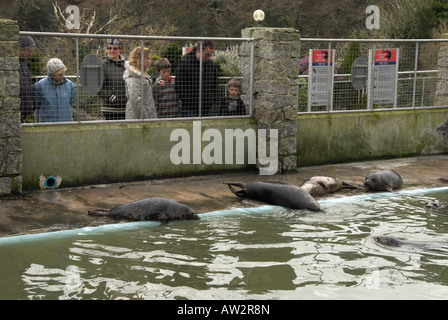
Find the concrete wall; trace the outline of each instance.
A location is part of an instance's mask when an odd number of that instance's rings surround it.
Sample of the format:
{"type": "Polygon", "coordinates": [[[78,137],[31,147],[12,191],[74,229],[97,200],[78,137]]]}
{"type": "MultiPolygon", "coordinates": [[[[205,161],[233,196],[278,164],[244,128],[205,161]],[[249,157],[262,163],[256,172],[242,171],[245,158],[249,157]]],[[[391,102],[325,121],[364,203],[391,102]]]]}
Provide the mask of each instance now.
{"type": "Polygon", "coordinates": [[[424,110],[373,112],[330,114],[300,115],[298,119],[298,166],[304,166],[331,163],[357,161],[371,159],[404,157],[448,153],[448,109],[426,109],[424,110]]]}
{"type": "MultiPolygon", "coordinates": [[[[240,165],[234,160],[233,165],[225,164],[225,130],[240,129],[245,132],[250,128],[254,133],[256,129],[255,121],[251,119],[227,119],[196,122],[196,129],[199,125],[202,133],[211,128],[219,130],[222,140],[222,164],[206,164],[201,157],[198,164],[193,164],[193,148],[201,142],[201,150],[210,145],[213,141],[200,141],[193,135],[193,121],[161,121],[141,123],[113,124],[109,123],[91,124],[77,124],[57,126],[23,126],[22,130],[23,152],[23,167],[22,171],[24,188],[31,189],[39,189],[39,177],[60,176],[62,180],[61,187],[142,179],[211,173],[217,171],[249,169],[255,169],[256,165],[244,159],[244,164],[240,165]],[[172,132],[177,129],[184,129],[189,133],[190,151],[190,164],[173,165],[170,156],[171,150],[184,139],[178,138],[174,141],[170,141],[172,132]]],[[[249,152],[246,146],[246,158],[249,152]]]]}
{"type": "MultiPolygon", "coordinates": [[[[61,187],[119,181],[211,173],[232,170],[255,170],[257,166],[247,161],[248,148],[245,144],[246,158],[243,165],[230,165],[224,163],[225,151],[223,146],[222,164],[206,164],[201,158],[201,164],[193,164],[193,121],[156,121],[143,124],[111,124],[107,123],[58,126],[26,126],[22,127],[23,151],[23,188],[34,189],[39,188],[39,176],[61,176],[62,182],[61,187]],[[170,141],[171,133],[178,128],[187,130],[190,137],[191,164],[174,165],[171,161],[170,154],[173,148],[180,140],[170,141]]],[[[448,108],[446,109],[309,115],[299,115],[297,122],[297,166],[303,166],[384,158],[390,158],[448,153],[448,108]]],[[[211,128],[219,130],[225,144],[225,129],[257,130],[257,123],[251,119],[241,119],[225,120],[202,120],[200,127],[202,133],[211,128]]],[[[201,144],[201,151],[212,142],[204,140],[201,144]]]]}

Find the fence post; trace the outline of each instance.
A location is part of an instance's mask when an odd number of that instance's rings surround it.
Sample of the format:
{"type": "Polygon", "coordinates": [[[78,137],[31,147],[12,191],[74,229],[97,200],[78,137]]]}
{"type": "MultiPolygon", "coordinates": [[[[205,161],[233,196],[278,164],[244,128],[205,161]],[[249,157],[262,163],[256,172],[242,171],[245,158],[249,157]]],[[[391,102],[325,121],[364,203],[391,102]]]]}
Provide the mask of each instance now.
{"type": "MultiPolygon", "coordinates": [[[[448,42],[442,42],[440,46],[438,57],[438,68],[439,72],[438,74],[439,78],[437,84],[435,98],[435,103],[434,101],[435,106],[448,106],[448,42]]],[[[444,39],[448,39],[448,34],[445,34],[441,37],[444,39]]]]}
{"type": "MultiPolygon", "coordinates": [[[[278,172],[288,172],[297,170],[297,117],[298,109],[297,80],[299,75],[300,53],[300,35],[297,30],[290,28],[267,28],[257,27],[255,28],[247,28],[242,30],[242,37],[255,39],[253,58],[254,73],[253,82],[253,114],[259,129],[278,129],[278,172]]],[[[250,48],[242,46],[240,53],[243,63],[243,92],[248,93],[251,86],[249,82],[251,70],[247,67],[250,56],[250,48]]]]}
{"type": "Polygon", "coordinates": [[[15,21],[0,19],[0,196],[10,195],[18,193],[22,193],[22,178],[21,174],[22,160],[21,126],[20,107],[20,88],[19,69],[20,65],[19,60],[19,27],[15,21]]]}

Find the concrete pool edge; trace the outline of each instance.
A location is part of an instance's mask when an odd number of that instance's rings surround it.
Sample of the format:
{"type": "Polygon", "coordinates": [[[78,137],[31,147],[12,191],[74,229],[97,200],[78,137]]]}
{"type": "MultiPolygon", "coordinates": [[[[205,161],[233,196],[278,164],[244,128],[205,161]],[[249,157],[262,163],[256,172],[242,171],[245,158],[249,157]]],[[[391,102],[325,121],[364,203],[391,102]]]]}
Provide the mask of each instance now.
{"type": "MultiPolygon", "coordinates": [[[[42,233],[10,236],[0,238],[0,246],[20,244],[28,242],[34,242],[47,240],[60,239],[72,236],[82,236],[103,234],[109,232],[136,230],[138,229],[159,226],[161,222],[147,221],[133,222],[110,224],[66,230],[42,233]]],[[[353,203],[360,200],[365,200],[388,197],[418,195],[448,191],[448,187],[436,187],[438,188],[416,189],[404,190],[396,192],[372,193],[348,197],[319,200],[319,204],[324,205],[335,203],[353,203]]],[[[244,213],[259,214],[269,212],[278,207],[270,205],[250,208],[239,208],[227,210],[214,211],[200,214],[201,219],[214,218],[212,217],[240,214],[244,213]]]]}

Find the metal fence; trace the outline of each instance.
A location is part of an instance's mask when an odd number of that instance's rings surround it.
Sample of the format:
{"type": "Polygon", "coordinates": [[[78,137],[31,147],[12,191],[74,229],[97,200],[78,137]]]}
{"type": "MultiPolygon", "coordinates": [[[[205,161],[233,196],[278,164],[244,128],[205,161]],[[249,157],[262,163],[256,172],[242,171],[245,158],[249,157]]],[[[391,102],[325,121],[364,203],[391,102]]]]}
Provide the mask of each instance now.
{"type": "MultiPolygon", "coordinates": [[[[253,43],[250,47],[254,50],[253,39],[235,38],[163,37],[151,36],[97,35],[53,33],[21,32],[20,36],[31,36],[36,44],[33,55],[26,60],[31,73],[33,87],[31,100],[35,103],[34,110],[21,120],[26,123],[77,121],[115,121],[162,118],[169,119],[212,117],[249,117],[252,113],[252,93],[242,91],[242,82],[253,83],[253,72],[249,75],[250,79],[244,79],[241,70],[241,59],[238,53],[239,45],[244,42],[253,43]],[[53,76],[48,77],[47,62],[55,57],[66,66],[65,78],[69,81],[58,83],[53,76]],[[49,80],[54,86],[54,92],[49,91],[49,80]],[[248,98],[241,101],[242,94],[248,98]],[[71,104],[72,108],[63,108],[71,104]],[[130,107],[134,112],[128,113],[130,107]],[[211,44],[214,50],[209,51],[211,44]],[[148,56],[152,62],[147,61],[148,56]],[[71,86],[75,89],[65,88],[71,86]]],[[[61,66],[59,61],[50,71],[61,66]]],[[[247,90],[252,90],[250,84],[247,90]]]]}
{"type": "Polygon", "coordinates": [[[387,110],[397,108],[401,109],[434,107],[434,103],[438,78],[438,58],[439,48],[442,42],[448,43],[446,39],[431,40],[427,39],[409,40],[386,40],[372,39],[368,40],[350,39],[301,39],[303,57],[300,62],[300,74],[298,82],[299,112],[305,113],[387,110]],[[319,60],[319,50],[329,57],[327,65],[319,60]]]}
{"type": "MultiPolygon", "coordinates": [[[[73,85],[74,91],[73,103],[69,115],[61,120],[53,115],[39,119],[38,112],[31,112],[22,122],[63,121],[119,121],[157,118],[174,119],[210,117],[251,117],[253,108],[254,56],[254,39],[226,38],[169,37],[21,32],[21,36],[32,36],[37,46],[28,63],[34,85],[47,78],[47,62],[53,58],[59,58],[67,68],[66,77],[73,85]],[[251,52],[249,79],[243,77],[239,48],[242,43],[250,43],[251,52]],[[139,56],[137,61],[132,52],[138,47],[149,48],[151,59],[147,74],[138,71],[146,69],[145,54],[139,56]],[[170,77],[159,83],[162,70],[157,70],[157,62],[165,58],[170,62],[170,77]],[[184,63],[186,52],[197,45],[199,55],[189,63],[184,63]],[[128,62],[134,61],[134,70],[129,66],[129,77],[125,81],[121,75],[126,69],[124,59],[128,62]],[[112,61],[111,55],[119,53],[122,60],[112,61]],[[209,40],[214,42],[213,53],[208,50],[209,40]],[[135,109],[132,115],[125,114],[130,105],[135,109]],[[232,92],[228,86],[230,81],[238,93],[232,92]],[[235,80],[246,85],[242,87],[235,84],[235,80]],[[109,39],[121,39],[120,43],[114,42],[109,39]]],[[[438,54],[440,45],[448,40],[440,39],[397,40],[321,39],[302,38],[300,67],[297,87],[299,113],[344,112],[434,107],[438,77],[438,54]]],[[[40,111],[46,106],[56,115],[63,102],[50,106],[59,92],[46,96],[42,86],[41,91],[33,90],[33,98],[35,111],[40,111]]],[[[63,91],[62,99],[68,93],[63,91]]]]}

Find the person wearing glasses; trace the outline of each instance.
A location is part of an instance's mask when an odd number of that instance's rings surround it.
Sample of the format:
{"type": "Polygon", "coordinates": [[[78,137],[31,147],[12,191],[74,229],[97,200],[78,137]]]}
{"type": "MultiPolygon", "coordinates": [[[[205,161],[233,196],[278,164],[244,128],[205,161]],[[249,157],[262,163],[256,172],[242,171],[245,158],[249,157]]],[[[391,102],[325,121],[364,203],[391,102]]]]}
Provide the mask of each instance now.
{"type": "Polygon", "coordinates": [[[203,41],[201,50],[200,43],[193,47],[182,59],[176,71],[176,76],[175,89],[181,104],[180,108],[183,117],[211,116],[212,108],[216,103],[218,88],[217,69],[214,63],[211,59],[214,49],[214,43],[211,41],[203,41]],[[200,80],[201,61],[202,63],[202,96],[200,97],[200,80]],[[199,107],[201,99],[201,114],[199,114],[199,107]]]}
{"type": "Polygon", "coordinates": [[[125,62],[127,59],[122,55],[123,47],[123,42],[119,39],[108,39],[106,50],[106,55],[103,59],[102,62],[104,73],[104,79],[102,88],[99,94],[103,103],[101,109],[103,115],[106,120],[124,120],[127,100],[126,99],[125,83],[123,78],[123,74],[125,70],[125,62]]]}

